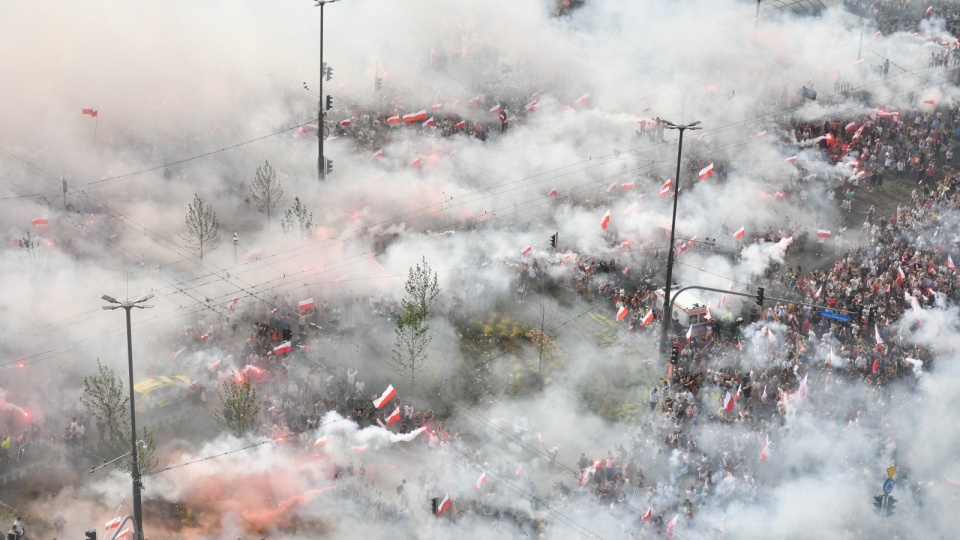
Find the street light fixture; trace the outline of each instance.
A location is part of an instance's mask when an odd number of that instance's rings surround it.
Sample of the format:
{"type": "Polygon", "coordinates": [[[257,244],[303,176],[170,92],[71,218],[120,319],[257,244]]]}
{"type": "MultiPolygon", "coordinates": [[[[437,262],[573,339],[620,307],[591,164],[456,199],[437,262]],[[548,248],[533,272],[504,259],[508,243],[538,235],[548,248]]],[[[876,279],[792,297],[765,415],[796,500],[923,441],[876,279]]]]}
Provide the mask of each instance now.
{"type": "Polygon", "coordinates": [[[670,300],[674,259],[674,249],[678,194],[679,190],[683,135],[685,130],[699,130],[700,121],[695,121],[688,124],[678,124],[665,120],[661,120],[667,129],[674,129],[679,130],[679,138],[676,177],[674,185],[672,219],[670,232],[670,236],[664,293],[663,317],[660,341],[660,351],[661,357],[665,356],[667,348],[667,338],[672,320],[672,312],[670,300]]]}
{"type": "Polygon", "coordinates": [[[119,308],[124,308],[126,315],[126,324],[128,359],[129,390],[131,433],[131,454],[132,462],[131,471],[133,490],[134,526],[134,540],[143,540],[142,510],[141,495],[142,484],[137,451],[137,435],[135,415],[133,364],[132,346],[131,309],[135,307],[142,309],[154,307],[142,304],[155,296],[151,293],[142,296],[136,300],[128,300],[121,302],[108,295],[102,295],[102,299],[112,305],[102,306],[103,310],[113,310],[119,308]]]}
{"type": "Polygon", "coordinates": [[[318,181],[321,182],[325,179],[325,159],[323,146],[324,136],[324,114],[323,81],[325,77],[323,57],[323,8],[326,4],[338,1],[339,0],[314,0],[315,6],[320,8],[320,66],[319,89],[318,112],[318,131],[317,131],[319,143],[318,168],[318,181]]]}

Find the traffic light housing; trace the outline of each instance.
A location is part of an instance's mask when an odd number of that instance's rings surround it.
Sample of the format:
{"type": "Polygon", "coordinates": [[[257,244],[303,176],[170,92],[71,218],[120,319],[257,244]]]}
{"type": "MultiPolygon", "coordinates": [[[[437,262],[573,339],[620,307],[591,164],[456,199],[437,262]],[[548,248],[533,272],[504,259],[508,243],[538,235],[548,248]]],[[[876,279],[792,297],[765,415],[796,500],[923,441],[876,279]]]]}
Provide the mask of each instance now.
{"type": "Polygon", "coordinates": [[[892,516],[894,514],[896,499],[891,496],[888,496],[886,511],[885,516],[888,517],[892,516]]]}
{"type": "Polygon", "coordinates": [[[325,80],[329,82],[332,78],[332,67],[328,65],[325,69],[325,80]]]}
{"type": "Polygon", "coordinates": [[[331,159],[325,159],[325,174],[331,174],[333,169],[333,160],[331,159]]]}
{"type": "Polygon", "coordinates": [[[85,540],[97,540],[97,531],[95,530],[88,530],[84,532],[85,536],[85,540]]]}
{"type": "Polygon", "coordinates": [[[380,77],[376,77],[375,80],[375,91],[379,92],[380,90],[381,92],[383,84],[382,82],[382,78],[380,77]]]}
{"type": "Polygon", "coordinates": [[[326,100],[325,110],[331,110],[333,107],[333,96],[327,95],[326,100]]]}
{"type": "Polygon", "coordinates": [[[431,506],[432,514],[436,516],[438,513],[439,504],[439,500],[438,497],[434,497],[432,498],[431,499],[431,506]]]}
{"type": "Polygon", "coordinates": [[[671,348],[671,352],[670,363],[677,364],[679,359],[679,344],[674,344],[671,348]]]}
{"type": "Polygon", "coordinates": [[[764,298],[764,288],[762,287],[758,287],[757,292],[757,305],[762,307],[763,306],[764,298]]]}
{"type": "Polygon", "coordinates": [[[883,504],[883,497],[884,496],[880,495],[874,497],[875,501],[873,505],[878,513],[881,511],[883,504]]]}
{"type": "Polygon", "coordinates": [[[555,233],[555,234],[551,236],[550,244],[553,248],[557,248],[558,240],[558,233],[555,233]]]}

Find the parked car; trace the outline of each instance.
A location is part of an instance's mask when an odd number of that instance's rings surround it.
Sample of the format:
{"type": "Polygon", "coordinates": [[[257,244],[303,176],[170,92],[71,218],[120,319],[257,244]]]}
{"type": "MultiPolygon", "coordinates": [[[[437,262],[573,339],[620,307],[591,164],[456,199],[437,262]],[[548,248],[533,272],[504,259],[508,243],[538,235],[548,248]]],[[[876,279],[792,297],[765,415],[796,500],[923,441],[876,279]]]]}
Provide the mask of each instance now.
{"type": "Polygon", "coordinates": [[[134,384],[135,404],[138,410],[152,410],[162,408],[187,399],[191,395],[192,385],[190,380],[187,376],[179,375],[175,376],[156,376],[134,384]]]}

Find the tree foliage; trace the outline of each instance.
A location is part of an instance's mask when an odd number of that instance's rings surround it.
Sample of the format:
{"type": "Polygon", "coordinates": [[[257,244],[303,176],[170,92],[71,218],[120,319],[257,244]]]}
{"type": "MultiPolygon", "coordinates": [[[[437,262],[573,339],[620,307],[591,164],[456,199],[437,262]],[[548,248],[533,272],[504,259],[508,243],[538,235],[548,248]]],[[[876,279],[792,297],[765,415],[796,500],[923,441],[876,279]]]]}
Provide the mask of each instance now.
{"type": "Polygon", "coordinates": [[[395,331],[395,345],[392,352],[394,363],[410,371],[412,389],[414,384],[416,370],[423,368],[426,358],[426,351],[433,338],[429,333],[429,325],[428,320],[433,311],[440,292],[437,275],[424,260],[410,269],[408,279],[405,285],[405,295],[401,302],[401,311],[395,331]]]}
{"type": "Polygon", "coordinates": [[[199,251],[201,259],[204,254],[218,245],[220,239],[219,232],[219,223],[211,205],[204,206],[203,201],[196,193],[193,202],[188,205],[188,210],[185,218],[187,229],[182,237],[190,243],[192,248],[199,251]]]}
{"type": "Polygon", "coordinates": [[[222,382],[218,392],[221,406],[213,410],[213,416],[220,426],[231,431],[236,437],[240,437],[256,428],[257,420],[261,407],[256,390],[245,378],[241,383],[231,378],[222,382]]]}
{"type": "Polygon", "coordinates": [[[266,213],[267,221],[269,225],[271,211],[280,201],[283,194],[283,190],[277,177],[276,173],[267,160],[263,166],[257,168],[254,178],[250,185],[250,194],[256,205],[257,210],[262,213],[266,213]]]}
{"type": "Polygon", "coordinates": [[[315,225],[312,219],[312,215],[301,202],[298,197],[295,197],[295,201],[293,206],[285,211],[285,214],[281,221],[281,225],[284,233],[292,235],[298,234],[302,243],[304,238],[309,237],[315,225]]]}
{"type": "MultiPolygon", "coordinates": [[[[132,440],[128,413],[129,407],[129,395],[125,386],[114,370],[102,364],[98,358],[98,370],[96,375],[86,376],[83,381],[84,391],[80,398],[81,403],[88,414],[98,421],[98,429],[103,429],[103,439],[107,450],[113,457],[130,453],[132,440]]],[[[144,427],[140,439],[144,443],[137,445],[139,466],[142,474],[155,468],[158,462],[155,444],[152,433],[144,427]]],[[[127,471],[131,470],[132,460],[128,457],[117,462],[119,468],[127,471]]]]}
{"type": "Polygon", "coordinates": [[[40,272],[44,266],[44,252],[39,242],[33,238],[28,231],[25,236],[18,241],[19,254],[24,261],[30,273],[34,275],[40,272]]]}

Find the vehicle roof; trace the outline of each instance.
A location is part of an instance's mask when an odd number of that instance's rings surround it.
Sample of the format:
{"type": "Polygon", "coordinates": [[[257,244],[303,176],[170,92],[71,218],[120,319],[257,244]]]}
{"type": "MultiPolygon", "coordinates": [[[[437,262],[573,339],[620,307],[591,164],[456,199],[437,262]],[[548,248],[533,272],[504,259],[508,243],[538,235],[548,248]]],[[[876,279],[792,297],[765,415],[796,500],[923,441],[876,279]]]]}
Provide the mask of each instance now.
{"type": "Polygon", "coordinates": [[[189,385],[190,381],[188,377],[180,375],[171,377],[160,375],[138,382],[134,386],[134,390],[141,393],[146,392],[158,387],[170,385],[181,387],[189,385]]]}
{"type": "MultiPolygon", "coordinates": [[[[684,291],[678,294],[677,295],[675,290],[671,292],[671,300],[676,308],[686,311],[705,310],[708,305],[689,291],[684,291]]],[[[664,292],[662,288],[655,291],[658,295],[663,296],[664,292]]]]}

